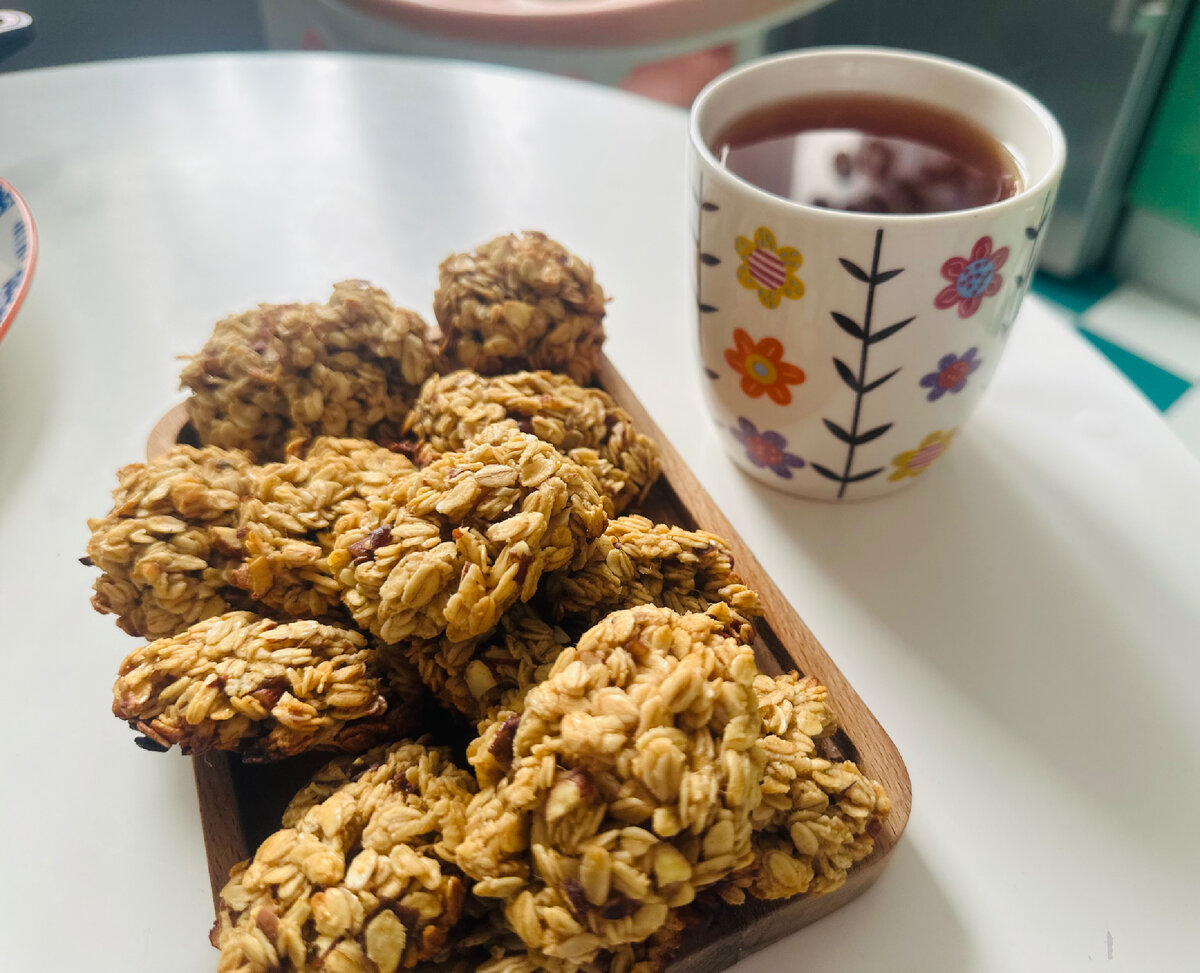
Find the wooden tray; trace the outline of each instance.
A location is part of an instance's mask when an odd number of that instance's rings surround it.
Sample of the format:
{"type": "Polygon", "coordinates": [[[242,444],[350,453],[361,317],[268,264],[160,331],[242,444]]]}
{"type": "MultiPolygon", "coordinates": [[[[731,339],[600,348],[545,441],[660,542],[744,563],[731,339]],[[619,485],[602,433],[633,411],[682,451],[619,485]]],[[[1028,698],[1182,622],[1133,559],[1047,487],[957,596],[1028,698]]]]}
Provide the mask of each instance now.
{"type": "MultiPolygon", "coordinates": [[[[881,782],[892,800],[892,810],[875,839],[874,853],[851,869],[845,884],[833,893],[768,903],[750,899],[741,907],[723,907],[712,923],[690,933],[668,973],[715,973],[844,905],[865,891],[880,875],[906,826],[911,806],[911,782],[895,745],[668,441],[606,357],[602,361],[600,384],[632,417],[638,428],[659,443],[664,473],[639,511],[658,521],[707,530],[727,540],[744,583],[760,593],[766,616],[757,621],[756,654],[760,668],[769,675],[792,670],[816,677],[826,688],[842,729],[821,744],[826,757],[855,760],[866,775],[881,782]]],[[[214,902],[231,866],[247,857],[278,826],[283,807],[330,754],[311,754],[274,764],[246,766],[224,754],[214,753],[192,757],[214,902]]],[[[165,415],[151,431],[146,454],[152,459],[178,442],[195,441],[182,404],[165,415]]]]}

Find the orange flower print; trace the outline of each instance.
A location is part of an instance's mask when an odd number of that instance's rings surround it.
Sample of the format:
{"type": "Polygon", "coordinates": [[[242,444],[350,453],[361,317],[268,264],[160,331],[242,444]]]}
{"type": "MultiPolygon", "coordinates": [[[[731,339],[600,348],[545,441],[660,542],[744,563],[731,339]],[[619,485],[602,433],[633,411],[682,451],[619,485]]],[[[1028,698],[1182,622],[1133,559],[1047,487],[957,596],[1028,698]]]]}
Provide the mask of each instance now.
{"type": "Polygon", "coordinates": [[[741,389],[750,398],[759,398],[765,393],[775,404],[788,405],[793,397],[788,386],[803,383],[806,378],[805,372],[797,366],[782,360],[784,350],[780,342],[771,336],[755,343],[745,330],[739,328],[734,331],[734,348],[724,350],[724,356],[729,366],[741,375],[741,389]]]}
{"type": "Polygon", "coordinates": [[[793,247],[778,247],[773,232],[765,227],[758,227],[753,240],[740,236],[735,239],[735,248],[742,260],[737,270],[737,279],[746,288],[757,291],[757,295],[762,305],[769,309],[777,308],[783,298],[798,299],[805,294],[804,284],[794,274],[803,262],[802,254],[793,247]]]}

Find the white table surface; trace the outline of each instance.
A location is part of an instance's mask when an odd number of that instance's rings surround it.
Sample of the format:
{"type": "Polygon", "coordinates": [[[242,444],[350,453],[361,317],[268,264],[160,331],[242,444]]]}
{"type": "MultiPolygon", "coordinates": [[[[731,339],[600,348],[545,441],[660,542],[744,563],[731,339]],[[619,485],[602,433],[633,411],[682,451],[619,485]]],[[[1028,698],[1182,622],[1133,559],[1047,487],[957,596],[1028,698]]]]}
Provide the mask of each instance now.
{"type": "Polygon", "coordinates": [[[212,970],[209,889],[189,761],[137,750],[130,731],[109,714],[109,686],[132,641],[87,604],[95,572],[76,563],[86,544],[85,518],[105,513],[117,466],[140,459],[151,422],[178,399],[176,355],[197,349],[218,317],[261,301],[323,299],[336,279],[365,276],[428,317],[440,258],[516,227],[543,228],[592,261],[612,300],[608,349],[624,375],[895,740],[910,769],[916,798],[908,831],[879,884],[847,908],[737,966],[738,971],[825,970],[839,973],[1197,969],[1200,962],[1200,706],[1200,467],[1140,396],[1044,305],[1030,298],[992,390],[945,459],[907,491],[886,500],[837,506],[793,500],[750,481],[727,461],[705,419],[691,351],[682,113],[594,87],[491,69],[331,55],[253,55],[161,59],[0,75],[0,170],[28,200],[40,231],[41,259],[28,300],[0,352],[0,603],[6,687],[0,711],[0,969],[8,971],[212,970]]]}

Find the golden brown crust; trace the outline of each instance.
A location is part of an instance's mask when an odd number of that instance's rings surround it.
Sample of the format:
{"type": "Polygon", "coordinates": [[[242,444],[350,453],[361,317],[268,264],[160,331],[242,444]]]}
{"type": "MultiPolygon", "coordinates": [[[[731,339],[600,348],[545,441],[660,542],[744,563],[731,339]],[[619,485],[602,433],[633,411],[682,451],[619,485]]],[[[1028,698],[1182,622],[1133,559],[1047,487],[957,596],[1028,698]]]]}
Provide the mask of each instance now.
{"type": "Polygon", "coordinates": [[[251,468],[251,495],[240,509],[238,538],[245,559],[232,573],[232,582],[274,611],[298,617],[333,618],[340,607],[340,589],[327,557],[333,550],[333,526],[340,518],[365,512],[368,502],[397,487],[400,480],[417,472],[409,459],[376,444],[360,439],[322,437],[290,443],[286,461],[251,468]]]}
{"type": "Polygon", "coordinates": [[[866,777],[852,761],[833,762],[818,755],[816,741],[836,730],[836,719],[827,704],[827,690],[814,680],[791,673],[775,677],[759,675],[754,682],[765,733],[758,744],[766,759],[762,791],[764,800],[754,815],[754,864],[748,875],[748,892],[760,899],[787,898],[801,893],[824,894],[841,887],[851,865],[867,857],[874,848],[873,837],[890,810],[890,801],[879,783],[866,777]]]}
{"type": "Polygon", "coordinates": [[[469,775],[451,765],[447,751],[403,741],[336,764],[341,781],[327,793],[312,793],[310,803],[289,816],[291,824],[263,841],[252,860],[236,866],[221,894],[221,909],[211,938],[221,951],[220,973],[265,973],[284,970],[356,973],[367,969],[387,973],[414,967],[445,952],[449,932],[461,916],[466,888],[452,863],[473,785],[469,775]]]}
{"type": "Polygon", "coordinates": [[[636,429],[630,416],[600,389],[582,387],[566,376],[544,371],[527,371],[487,377],[463,369],[444,376],[434,376],[425,383],[404,427],[438,452],[459,450],[493,423],[506,422],[547,442],[593,473],[603,494],[612,500],[616,514],[641,501],[660,474],[660,459],[655,443],[636,429]]]}
{"type": "Polygon", "coordinates": [[[483,635],[454,643],[444,636],[432,640],[414,639],[402,644],[405,657],[420,673],[422,680],[442,703],[474,722],[492,716],[501,710],[518,708],[526,692],[545,677],[554,661],[570,641],[565,631],[544,620],[531,605],[517,603],[506,611],[495,628],[483,635]]]}
{"type": "Polygon", "coordinates": [[[177,744],[187,755],[214,749],[236,751],[246,760],[272,760],[315,749],[360,750],[413,727],[422,693],[416,673],[382,676],[376,652],[361,634],[308,620],[280,623],[245,612],[234,612],[202,620],[177,636],[158,640],[133,651],[122,663],[114,689],[113,713],[163,749],[177,744]]]}
{"type": "Polygon", "coordinates": [[[110,514],[89,521],[88,559],[103,573],[96,583],[92,603],[98,612],[116,614],[118,625],[129,634],[153,638],[175,635],[197,621],[248,602],[233,586],[232,573],[241,557],[236,534],[239,507],[251,489],[251,464],[245,453],[212,447],[201,449],[180,445],[147,464],[131,464],[119,470],[110,514]]]}
{"type": "Polygon", "coordinates": [[[541,232],[529,231],[495,238],[470,253],[452,254],[439,266],[439,286],[434,297],[434,311],[443,335],[441,350],[446,371],[464,367],[483,374],[500,374],[527,368],[566,373],[582,386],[590,382],[598,369],[600,348],[604,338],[603,324],[605,297],[589,265],[541,232]]]}
{"type": "Polygon", "coordinates": [[[362,281],[345,281],[337,284],[327,304],[264,305],[219,321],[201,352],[191,358],[181,373],[181,384],[193,392],[186,405],[189,417],[202,443],[244,449],[261,461],[280,459],[289,440],[320,435],[362,438],[394,438],[422,382],[434,371],[435,348],[426,323],[413,312],[393,306],[385,292],[362,281]]]}
{"type": "Polygon", "coordinates": [[[708,532],[655,523],[640,515],[628,515],[610,520],[603,534],[588,550],[584,560],[546,578],[543,598],[551,618],[570,621],[574,626],[595,624],[612,611],[640,604],[657,604],[682,613],[703,611],[724,601],[743,619],[739,637],[746,642],[752,637],[751,619],[763,615],[757,594],[745,586],[733,569],[733,559],[725,540],[708,532]]]}
{"type": "Polygon", "coordinates": [[[343,600],[358,622],[391,644],[411,637],[430,639],[443,635],[455,642],[481,635],[494,627],[507,607],[533,597],[543,573],[563,566],[605,527],[606,520],[601,499],[587,474],[547,444],[513,430],[498,428],[465,451],[445,454],[408,480],[386,501],[372,502],[361,515],[348,515],[335,526],[335,549],[329,560],[343,589],[343,600]]]}
{"type": "Polygon", "coordinates": [[[754,745],[759,733],[753,651],[723,633],[719,620],[702,614],[679,615],[665,608],[643,606],[610,615],[559,656],[546,680],[529,691],[515,728],[508,719],[490,726],[467,752],[472,764],[503,769],[503,777],[484,786],[469,808],[467,837],[458,849],[458,863],[476,881],[475,894],[503,899],[508,921],[527,946],[579,965],[594,960],[603,950],[645,940],[699,891],[750,865],[750,814],[758,804],[763,756],[754,745]]]}

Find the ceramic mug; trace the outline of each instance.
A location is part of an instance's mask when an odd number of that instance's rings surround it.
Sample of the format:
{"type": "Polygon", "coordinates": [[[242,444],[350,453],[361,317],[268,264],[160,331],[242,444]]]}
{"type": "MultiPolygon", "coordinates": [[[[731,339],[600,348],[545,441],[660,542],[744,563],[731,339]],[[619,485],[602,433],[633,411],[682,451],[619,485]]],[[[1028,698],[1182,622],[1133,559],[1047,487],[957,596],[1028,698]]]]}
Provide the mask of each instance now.
{"type": "Polygon", "coordinates": [[[725,74],[706,87],[692,106],[689,131],[689,169],[699,345],[706,399],[723,444],[737,464],[757,479],[790,493],[818,499],[867,499],[894,491],[922,475],[948,450],[994,373],[1032,274],[1065,159],[1065,141],[1053,116],[1031,96],[997,76],[948,59],[888,49],[826,47],[760,60],[725,74]],[[711,141],[734,120],[789,98],[835,92],[872,92],[929,104],[965,116],[1008,148],[1022,170],[1021,190],[1009,198],[973,209],[912,215],[850,212],[807,205],[774,195],[731,173],[715,157],[711,141]]]}

